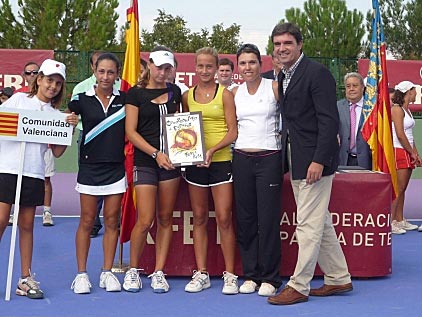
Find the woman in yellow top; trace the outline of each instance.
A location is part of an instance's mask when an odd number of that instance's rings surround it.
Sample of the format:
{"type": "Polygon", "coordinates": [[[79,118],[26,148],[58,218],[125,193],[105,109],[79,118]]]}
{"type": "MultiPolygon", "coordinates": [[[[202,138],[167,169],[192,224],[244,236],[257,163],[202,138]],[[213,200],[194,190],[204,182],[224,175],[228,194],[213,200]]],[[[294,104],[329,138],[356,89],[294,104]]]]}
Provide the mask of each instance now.
{"type": "Polygon", "coordinates": [[[185,92],[182,99],[183,111],[198,111],[202,112],[206,152],[205,164],[187,167],[185,177],[189,185],[189,192],[191,205],[193,212],[193,231],[194,247],[197,269],[194,273],[192,279],[185,287],[186,292],[198,292],[211,286],[207,268],[207,253],[208,243],[207,226],[209,209],[208,202],[208,191],[210,186],[214,202],[217,224],[220,231],[222,252],[224,257],[226,271],[223,273],[224,283],[222,293],[227,294],[238,294],[237,277],[234,273],[235,255],[235,236],[232,221],[232,200],[233,193],[232,184],[230,144],[237,139],[237,123],[233,95],[222,86],[217,84],[214,80],[218,65],[218,54],[214,48],[207,47],[197,50],[195,57],[196,74],[199,80],[198,84],[185,92]]]}

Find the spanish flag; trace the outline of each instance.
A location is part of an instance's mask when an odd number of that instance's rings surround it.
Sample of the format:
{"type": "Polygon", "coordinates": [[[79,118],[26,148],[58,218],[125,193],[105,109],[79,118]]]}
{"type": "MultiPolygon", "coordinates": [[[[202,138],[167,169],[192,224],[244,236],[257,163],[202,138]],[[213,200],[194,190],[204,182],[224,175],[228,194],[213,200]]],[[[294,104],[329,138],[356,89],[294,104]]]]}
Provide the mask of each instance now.
{"type": "MultiPolygon", "coordinates": [[[[126,46],[125,59],[121,79],[121,90],[126,92],[130,88],[135,85],[140,74],[140,51],[139,28],[138,0],[132,0],[130,8],[127,11],[127,20],[129,27],[126,32],[126,46]]],[[[125,162],[125,167],[127,176],[128,188],[125,193],[122,200],[122,209],[120,233],[120,243],[124,243],[130,240],[131,232],[136,222],[136,200],[133,182],[134,152],[133,145],[126,139],[125,152],[126,157],[125,162]]]]}
{"type": "Polygon", "coordinates": [[[12,136],[17,136],[19,113],[0,112],[0,135],[5,136],[9,136],[14,137],[12,136]]]}
{"type": "Polygon", "coordinates": [[[140,66],[140,51],[139,28],[138,0],[131,0],[131,7],[127,11],[127,18],[128,28],[126,31],[126,45],[125,60],[122,73],[121,80],[122,80],[121,87],[121,91],[128,91],[128,89],[135,85],[137,81],[140,74],[141,67],[140,66]]]}
{"type": "Polygon", "coordinates": [[[392,138],[391,115],[390,103],[388,89],[387,67],[386,60],[386,43],[385,43],[381,17],[378,2],[378,0],[372,0],[374,15],[372,23],[372,33],[370,57],[367,79],[367,83],[363,106],[364,122],[362,128],[362,135],[369,145],[372,152],[373,170],[391,174],[391,179],[393,190],[392,194],[394,200],[397,193],[397,182],[393,144],[392,138]]]}

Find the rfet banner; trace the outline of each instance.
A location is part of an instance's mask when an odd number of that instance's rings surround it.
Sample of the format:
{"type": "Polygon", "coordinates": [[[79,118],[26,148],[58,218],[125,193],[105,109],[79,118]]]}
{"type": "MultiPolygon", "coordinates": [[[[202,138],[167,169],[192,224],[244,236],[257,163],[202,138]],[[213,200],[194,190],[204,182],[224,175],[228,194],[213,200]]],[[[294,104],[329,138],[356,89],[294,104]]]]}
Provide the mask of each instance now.
{"type": "MultiPolygon", "coordinates": [[[[0,60],[2,61],[0,65],[0,89],[6,87],[12,87],[18,89],[26,85],[22,76],[24,66],[27,62],[32,61],[40,65],[46,58],[54,58],[54,50],[36,50],[14,49],[0,49],[0,60]]],[[[176,80],[185,84],[189,87],[191,87],[196,84],[198,80],[195,73],[195,53],[174,53],[178,63],[176,76],[176,80]]],[[[229,58],[234,64],[233,81],[238,84],[242,83],[243,79],[239,74],[237,68],[236,54],[220,54],[218,58],[229,58]]],[[[264,72],[272,69],[272,65],[271,56],[264,55],[266,56],[261,56],[262,60],[262,64],[261,71],[264,72]]],[[[146,62],[149,57],[149,52],[141,52],[141,56],[146,62]]]]}
{"type": "MultiPolygon", "coordinates": [[[[393,89],[399,82],[406,80],[410,81],[417,85],[416,90],[417,94],[415,104],[418,108],[422,106],[422,61],[418,60],[387,60],[387,64],[388,86],[393,89]]],[[[369,64],[369,59],[360,59],[358,62],[358,70],[361,75],[365,78],[367,76],[369,64]]]]}
{"type": "MultiPolygon", "coordinates": [[[[353,277],[368,277],[385,276],[392,273],[392,254],[391,219],[390,215],[391,207],[391,179],[389,174],[380,173],[348,171],[335,174],[329,207],[333,224],[335,228],[337,237],[345,255],[350,273],[353,277]]],[[[187,182],[181,180],[174,211],[172,228],[173,234],[168,257],[164,270],[168,274],[174,276],[191,276],[193,270],[197,269],[195,258],[193,242],[193,213],[190,203],[187,182]]],[[[282,203],[280,227],[281,251],[282,256],[280,270],[281,276],[289,276],[293,274],[297,260],[298,250],[298,239],[295,231],[297,223],[296,206],[289,176],[285,174],[280,198],[282,203]]],[[[208,226],[207,269],[210,275],[220,275],[225,269],[224,259],[220,245],[220,234],[216,225],[214,207],[210,194],[209,203],[210,209],[208,226]]],[[[147,275],[155,271],[155,260],[156,221],[148,235],[147,242],[140,260],[140,266],[147,275]]],[[[240,253],[236,252],[235,274],[242,275],[242,269],[240,253]]],[[[233,222],[236,227],[236,211],[233,209],[233,222]]],[[[319,268],[316,273],[322,275],[319,268]]]]}
{"type": "Polygon", "coordinates": [[[34,62],[40,65],[45,59],[52,58],[54,57],[54,50],[37,50],[15,49],[0,49],[0,89],[7,87],[12,87],[18,89],[28,84],[24,82],[22,74],[25,64],[29,62],[34,62]]]}
{"type": "MultiPolygon", "coordinates": [[[[176,81],[183,83],[189,87],[193,86],[197,83],[198,79],[195,72],[195,53],[175,53],[175,57],[178,63],[176,75],[176,81]]],[[[236,54],[219,54],[219,59],[224,58],[228,58],[233,62],[234,66],[234,71],[232,77],[232,79],[235,83],[240,84],[243,82],[243,78],[241,76],[238,72],[236,54]]],[[[272,60],[271,56],[263,55],[261,57],[262,61],[261,72],[264,72],[272,69],[272,60]]],[[[141,57],[147,62],[149,57],[149,52],[141,52],[141,57]]]]}

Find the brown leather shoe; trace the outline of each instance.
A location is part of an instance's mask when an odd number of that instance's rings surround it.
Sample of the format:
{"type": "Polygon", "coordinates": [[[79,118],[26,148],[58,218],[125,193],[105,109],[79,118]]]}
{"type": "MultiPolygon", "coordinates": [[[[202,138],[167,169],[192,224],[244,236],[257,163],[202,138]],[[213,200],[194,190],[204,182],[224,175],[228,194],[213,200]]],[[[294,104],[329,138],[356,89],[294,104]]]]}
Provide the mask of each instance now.
{"type": "Polygon", "coordinates": [[[328,296],[348,292],[353,290],[353,286],[351,282],[346,284],[340,285],[331,285],[323,284],[323,286],[317,289],[311,289],[309,295],[312,296],[328,296]]]}
{"type": "Polygon", "coordinates": [[[289,305],[308,301],[308,296],[306,296],[297,291],[293,288],[287,285],[278,295],[270,297],[267,299],[268,303],[275,305],[289,305]]]}

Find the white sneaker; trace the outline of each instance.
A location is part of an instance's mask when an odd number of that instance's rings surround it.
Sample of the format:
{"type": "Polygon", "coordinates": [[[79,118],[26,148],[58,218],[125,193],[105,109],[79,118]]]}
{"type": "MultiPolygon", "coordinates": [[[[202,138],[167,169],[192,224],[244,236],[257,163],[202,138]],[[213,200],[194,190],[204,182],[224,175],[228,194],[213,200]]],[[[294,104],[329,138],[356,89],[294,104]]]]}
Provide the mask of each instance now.
{"type": "Polygon", "coordinates": [[[249,294],[253,293],[257,290],[258,286],[254,281],[250,280],[247,280],[240,286],[239,291],[240,293],[245,294],[249,294]]]}
{"type": "Polygon", "coordinates": [[[54,221],[53,223],[52,215],[50,211],[44,211],[43,214],[43,226],[54,226],[54,221]]]}
{"type": "Polygon", "coordinates": [[[391,232],[394,234],[405,234],[406,232],[407,231],[401,228],[401,222],[399,222],[395,220],[393,220],[391,224],[391,232]]]}
{"type": "Polygon", "coordinates": [[[71,285],[71,289],[73,289],[74,293],[79,294],[86,294],[90,293],[91,285],[89,278],[87,273],[81,273],[77,274],[71,285]]]}
{"type": "Polygon", "coordinates": [[[421,232],[422,232],[422,224],[418,227],[418,231],[421,232]]]}
{"type": "Polygon", "coordinates": [[[158,271],[149,275],[148,277],[151,278],[151,287],[153,288],[153,292],[156,293],[165,293],[169,291],[169,285],[167,281],[166,280],[164,273],[162,271],[158,271]]]}
{"type": "Polygon", "coordinates": [[[263,282],[259,288],[258,295],[263,296],[269,297],[270,296],[274,296],[276,293],[276,289],[273,285],[263,282]]]}
{"type": "Polygon", "coordinates": [[[22,296],[27,296],[28,298],[35,299],[41,299],[45,296],[44,295],[43,291],[41,290],[39,286],[39,282],[35,280],[35,274],[29,274],[31,275],[23,279],[19,277],[18,286],[17,284],[16,294],[22,296]]]}
{"type": "Polygon", "coordinates": [[[210,280],[208,272],[194,271],[193,270],[194,275],[193,273],[192,279],[185,287],[185,291],[188,292],[194,293],[202,291],[202,290],[210,288],[211,286],[210,280]]]}
{"type": "Polygon", "coordinates": [[[139,292],[142,287],[142,282],[139,276],[138,271],[136,268],[130,268],[126,273],[124,279],[123,288],[125,291],[132,292],[139,292]]]}
{"type": "Polygon", "coordinates": [[[238,294],[239,293],[238,280],[238,276],[235,275],[229,272],[225,271],[224,273],[223,271],[224,287],[223,285],[222,293],[228,295],[238,294]]]}
{"type": "Polygon", "coordinates": [[[407,219],[402,219],[404,220],[400,222],[400,224],[401,228],[407,231],[410,231],[418,229],[418,226],[408,222],[407,219]]]}
{"type": "Polygon", "coordinates": [[[115,275],[114,275],[111,271],[101,272],[99,286],[101,288],[105,288],[107,292],[120,292],[121,290],[121,285],[119,281],[115,275]]]}

